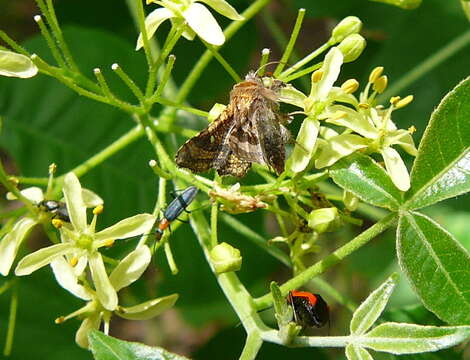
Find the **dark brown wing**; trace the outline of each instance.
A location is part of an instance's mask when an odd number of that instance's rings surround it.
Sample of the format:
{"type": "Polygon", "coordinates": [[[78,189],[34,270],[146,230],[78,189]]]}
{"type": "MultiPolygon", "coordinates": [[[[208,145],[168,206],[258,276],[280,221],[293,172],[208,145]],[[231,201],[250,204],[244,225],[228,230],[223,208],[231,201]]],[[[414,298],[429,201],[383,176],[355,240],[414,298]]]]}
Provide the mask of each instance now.
{"type": "Polygon", "coordinates": [[[223,166],[230,152],[229,146],[224,144],[227,142],[228,135],[231,131],[234,125],[231,109],[228,107],[221,115],[204,130],[194,137],[190,139],[180,147],[176,155],[176,162],[178,166],[190,169],[194,172],[204,172],[209,170],[214,167],[217,168],[223,166]]]}
{"type": "Polygon", "coordinates": [[[246,175],[247,172],[251,166],[251,162],[246,161],[239,158],[232,153],[230,153],[227,158],[226,162],[217,170],[219,175],[223,176],[226,175],[230,175],[238,177],[242,177],[246,175]]]}
{"type": "MultiPolygon", "coordinates": [[[[280,122],[278,118],[278,113],[275,108],[278,105],[263,97],[258,97],[252,102],[249,110],[245,116],[244,122],[232,132],[229,143],[230,147],[235,155],[243,160],[267,165],[273,168],[279,174],[284,171],[285,153],[284,147],[286,142],[284,132],[285,128],[281,128],[280,122]]],[[[244,117],[235,112],[234,117],[236,122],[237,116],[244,117]]]]}

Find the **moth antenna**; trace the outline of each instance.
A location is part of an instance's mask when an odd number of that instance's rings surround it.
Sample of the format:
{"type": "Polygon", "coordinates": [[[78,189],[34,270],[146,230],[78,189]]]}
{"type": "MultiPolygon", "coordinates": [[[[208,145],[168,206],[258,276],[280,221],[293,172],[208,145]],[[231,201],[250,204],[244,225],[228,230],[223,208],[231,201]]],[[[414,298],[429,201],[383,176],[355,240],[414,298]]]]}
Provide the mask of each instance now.
{"type": "Polygon", "coordinates": [[[279,64],[284,63],[282,64],[286,64],[288,63],[277,61],[272,61],[270,62],[269,62],[261,66],[255,71],[254,75],[257,76],[258,76],[259,71],[266,67],[267,66],[274,64],[279,64]]]}

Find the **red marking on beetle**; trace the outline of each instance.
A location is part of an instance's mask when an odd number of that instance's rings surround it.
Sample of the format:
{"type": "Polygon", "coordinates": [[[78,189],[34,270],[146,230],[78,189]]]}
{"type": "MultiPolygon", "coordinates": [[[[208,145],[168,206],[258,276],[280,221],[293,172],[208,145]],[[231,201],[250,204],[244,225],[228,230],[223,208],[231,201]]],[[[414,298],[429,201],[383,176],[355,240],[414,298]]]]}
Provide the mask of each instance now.
{"type": "Polygon", "coordinates": [[[160,222],[158,226],[158,229],[162,231],[163,231],[169,227],[170,223],[166,218],[163,218],[160,222]]]}
{"type": "Polygon", "coordinates": [[[317,297],[313,294],[309,292],[305,291],[301,291],[293,290],[294,291],[290,291],[289,295],[293,297],[303,297],[308,299],[310,304],[310,305],[315,306],[317,302],[317,297]]]}

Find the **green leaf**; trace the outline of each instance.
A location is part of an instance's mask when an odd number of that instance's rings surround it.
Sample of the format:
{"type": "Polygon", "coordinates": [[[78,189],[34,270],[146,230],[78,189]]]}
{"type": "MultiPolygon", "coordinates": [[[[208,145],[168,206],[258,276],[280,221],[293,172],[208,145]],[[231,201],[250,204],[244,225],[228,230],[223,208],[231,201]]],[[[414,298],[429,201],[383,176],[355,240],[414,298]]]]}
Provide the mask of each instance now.
{"type": "Polygon", "coordinates": [[[171,353],[162,348],[156,347],[151,347],[140,343],[123,341],[106,335],[96,330],[92,330],[89,335],[89,340],[90,348],[96,360],[166,360],[184,360],[188,358],[171,353]]]}
{"type": "Polygon", "coordinates": [[[397,233],[397,253],[400,266],[406,275],[425,306],[443,320],[452,324],[470,324],[470,254],[454,238],[436,223],[424,215],[417,213],[404,213],[400,218],[397,233]]]}
{"type": "Polygon", "coordinates": [[[336,163],[329,172],[334,182],[346,190],[352,193],[362,200],[373,205],[386,208],[393,210],[397,209],[401,201],[401,194],[383,168],[378,165],[374,160],[367,156],[356,154],[336,163]]]}
{"type": "Polygon", "coordinates": [[[346,346],[345,352],[348,360],[373,360],[373,358],[364,348],[354,345],[350,344],[346,346]]]}
{"type": "Polygon", "coordinates": [[[411,175],[412,186],[408,194],[410,198],[406,203],[407,208],[412,209],[421,208],[451,197],[470,191],[470,101],[470,78],[467,78],[446,95],[432,115],[428,126],[419,147],[418,154],[411,175]]]}
{"type": "Polygon", "coordinates": [[[396,354],[409,354],[435,351],[453,346],[470,338],[470,326],[441,327],[427,326],[422,326],[413,324],[399,323],[384,323],[375,328],[363,337],[359,339],[358,343],[365,347],[375,350],[396,354]]]}
{"type": "Polygon", "coordinates": [[[374,323],[383,311],[392,293],[398,278],[398,274],[394,274],[386,280],[380,287],[370,294],[367,298],[358,308],[354,313],[350,325],[351,334],[358,335],[364,334],[374,323]]]}

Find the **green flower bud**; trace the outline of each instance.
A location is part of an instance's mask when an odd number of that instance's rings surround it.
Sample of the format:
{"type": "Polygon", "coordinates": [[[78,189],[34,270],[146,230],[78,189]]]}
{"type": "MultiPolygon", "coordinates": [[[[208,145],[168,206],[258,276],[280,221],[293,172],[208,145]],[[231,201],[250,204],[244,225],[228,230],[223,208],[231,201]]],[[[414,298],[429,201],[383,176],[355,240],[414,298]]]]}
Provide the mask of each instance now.
{"type": "Polygon", "coordinates": [[[331,38],[334,43],[338,43],[342,41],[350,35],[359,33],[362,27],[362,22],[358,17],[354,16],[348,16],[338,23],[334,29],[333,29],[331,38]]]}
{"type": "Polygon", "coordinates": [[[344,63],[351,62],[357,59],[362,53],[366,46],[366,41],[361,35],[357,34],[352,34],[345,38],[338,46],[342,53],[344,57],[343,61],[344,63]]]}
{"type": "Polygon", "coordinates": [[[344,191],[343,194],[343,201],[346,208],[351,211],[355,211],[357,208],[359,203],[359,199],[350,192],[346,191],[344,191]]]}
{"type": "Polygon", "coordinates": [[[331,231],[336,223],[338,218],[338,209],[334,207],[329,208],[323,208],[312,211],[309,216],[308,225],[312,228],[319,233],[323,233],[327,231],[331,231]]]}
{"type": "Polygon", "coordinates": [[[242,258],[239,250],[224,242],[214,247],[210,252],[210,257],[215,270],[217,274],[228,272],[237,271],[241,268],[242,258]]]}

